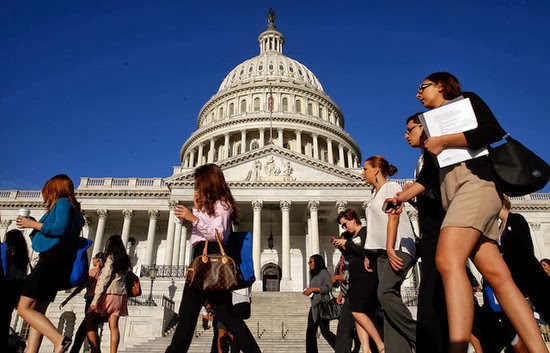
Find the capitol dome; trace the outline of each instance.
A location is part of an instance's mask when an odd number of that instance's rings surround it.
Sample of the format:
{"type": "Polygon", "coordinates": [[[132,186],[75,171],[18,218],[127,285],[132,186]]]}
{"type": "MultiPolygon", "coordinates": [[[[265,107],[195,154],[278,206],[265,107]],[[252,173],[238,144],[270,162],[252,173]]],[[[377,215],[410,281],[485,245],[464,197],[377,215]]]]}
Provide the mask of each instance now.
{"type": "Polygon", "coordinates": [[[218,90],[202,107],[197,117],[198,128],[183,145],[180,154],[181,168],[192,168],[207,163],[219,163],[254,150],[272,146],[309,158],[343,168],[358,168],[361,155],[357,144],[344,129],[344,117],[339,107],[325,92],[318,78],[305,65],[283,54],[284,36],[276,29],[274,12],[269,10],[267,29],[258,36],[259,55],[242,62],[229,72],[220,85],[218,90]]]}

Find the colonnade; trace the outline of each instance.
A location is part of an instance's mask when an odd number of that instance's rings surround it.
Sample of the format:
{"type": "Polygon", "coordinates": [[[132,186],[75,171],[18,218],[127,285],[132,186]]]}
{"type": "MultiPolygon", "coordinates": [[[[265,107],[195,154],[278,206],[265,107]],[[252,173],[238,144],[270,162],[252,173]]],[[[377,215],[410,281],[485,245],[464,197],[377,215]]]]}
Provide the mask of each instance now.
{"type": "MultiPolygon", "coordinates": [[[[234,155],[246,152],[257,148],[261,148],[268,144],[270,137],[265,136],[267,129],[262,127],[257,129],[243,129],[233,132],[227,132],[218,137],[213,137],[206,141],[200,142],[192,148],[187,150],[182,165],[188,168],[193,168],[208,163],[212,163],[229,158],[234,155]]],[[[279,127],[272,129],[273,139],[273,144],[282,148],[286,148],[298,153],[336,165],[343,168],[358,168],[358,156],[347,146],[338,142],[336,146],[336,153],[333,139],[314,133],[305,133],[299,129],[285,129],[279,127]]]]}

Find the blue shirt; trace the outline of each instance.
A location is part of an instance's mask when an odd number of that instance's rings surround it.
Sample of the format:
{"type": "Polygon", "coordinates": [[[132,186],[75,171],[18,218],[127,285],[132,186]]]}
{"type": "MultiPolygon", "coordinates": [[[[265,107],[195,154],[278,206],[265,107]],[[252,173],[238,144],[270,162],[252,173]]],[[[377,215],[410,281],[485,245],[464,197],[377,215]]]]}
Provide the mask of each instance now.
{"type": "Polygon", "coordinates": [[[54,205],[39,221],[42,225],[41,230],[35,232],[32,242],[32,249],[38,252],[43,252],[50,249],[55,245],[61,242],[62,238],[77,238],[84,223],[82,214],[75,210],[67,198],[60,198],[54,205]]]}

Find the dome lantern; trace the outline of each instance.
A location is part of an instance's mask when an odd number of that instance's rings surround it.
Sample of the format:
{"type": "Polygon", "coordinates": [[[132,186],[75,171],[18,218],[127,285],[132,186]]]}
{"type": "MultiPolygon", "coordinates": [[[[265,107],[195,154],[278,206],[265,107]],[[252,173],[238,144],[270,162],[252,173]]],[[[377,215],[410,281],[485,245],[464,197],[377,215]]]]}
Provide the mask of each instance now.
{"type": "Polygon", "coordinates": [[[280,32],[276,31],[275,18],[276,18],[275,13],[272,8],[270,8],[267,17],[268,24],[266,30],[258,36],[258,43],[260,47],[260,54],[272,51],[282,54],[282,49],[284,42],[284,36],[280,32]]]}

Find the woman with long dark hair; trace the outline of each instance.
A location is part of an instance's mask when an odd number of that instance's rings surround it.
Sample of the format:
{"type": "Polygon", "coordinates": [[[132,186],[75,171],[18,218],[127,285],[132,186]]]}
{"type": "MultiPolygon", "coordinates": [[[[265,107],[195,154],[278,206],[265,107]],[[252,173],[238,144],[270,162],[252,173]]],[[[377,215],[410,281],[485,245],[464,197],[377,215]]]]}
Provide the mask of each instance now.
{"type": "MultiPolygon", "coordinates": [[[[214,164],[206,164],[197,168],[194,173],[195,189],[192,211],[182,205],[178,205],[174,212],[179,219],[190,222],[192,226],[190,241],[193,247],[193,258],[201,255],[205,245],[205,241],[209,241],[208,248],[208,253],[220,253],[216,232],[220,233],[222,243],[226,242],[232,230],[232,224],[238,224],[237,206],[220,167],[214,164]]],[[[201,307],[208,301],[213,307],[214,314],[233,334],[240,344],[243,352],[248,353],[261,352],[252,334],[242,319],[233,308],[231,291],[208,292],[202,291],[186,284],[183,291],[179,312],[179,320],[170,345],[166,349],[166,353],[174,353],[187,352],[191,343],[201,307]]]]}
{"type": "Polygon", "coordinates": [[[317,329],[320,328],[321,333],[332,348],[335,347],[336,338],[335,334],[331,332],[329,327],[330,321],[320,317],[317,307],[321,300],[321,295],[329,293],[332,287],[331,276],[326,267],[325,262],[322,256],[318,254],[315,254],[310,257],[308,262],[309,268],[310,282],[308,287],[304,290],[303,294],[307,296],[311,296],[311,307],[308,314],[308,322],[306,330],[306,353],[318,353],[317,338],[317,329]]]}
{"type": "Polygon", "coordinates": [[[60,174],[47,181],[42,189],[42,194],[47,211],[45,215],[38,221],[18,215],[16,223],[18,228],[31,228],[32,246],[35,251],[40,253],[39,261],[25,281],[18,306],[18,313],[30,326],[26,353],[37,353],[44,335],[54,344],[54,353],[60,353],[66,351],[70,345],[71,339],[63,336],[45,315],[48,305],[54,300],[57,293],[60,289],[66,288],[75,255],[75,244],[82,228],[84,221],[80,206],[75,197],[73,181],[66,175],[60,174]]]}
{"type": "Polygon", "coordinates": [[[105,251],[106,261],[97,282],[90,308],[85,318],[85,326],[92,353],[100,353],[97,323],[102,320],[107,320],[109,324],[110,334],[110,353],[117,353],[120,336],[118,325],[119,317],[128,315],[127,300],[126,276],[130,268],[130,260],[120,235],[112,235],[107,241],[105,245],[105,251]]]}
{"type": "MultiPolygon", "coordinates": [[[[439,169],[442,203],[446,213],[437,242],[436,265],[443,279],[449,325],[450,352],[466,352],[472,329],[473,319],[473,298],[466,270],[466,261],[470,257],[477,268],[493,289],[501,306],[531,353],[548,351],[541,337],[539,329],[527,302],[515,284],[509,271],[502,258],[496,241],[499,235],[498,216],[502,206],[502,194],[495,185],[493,172],[488,157],[482,156],[439,169]]],[[[445,148],[464,147],[475,150],[486,147],[502,138],[506,134],[488,106],[479,96],[471,92],[462,92],[460,83],[456,77],[446,72],[436,72],[425,78],[419,86],[416,97],[426,108],[434,109],[449,103],[458,97],[469,98],[477,121],[477,127],[463,132],[429,137],[424,143],[425,149],[437,157],[445,148]]],[[[399,195],[398,200],[403,201],[408,200],[424,190],[423,186],[415,185],[399,195]]]]}
{"type": "Polygon", "coordinates": [[[341,238],[332,240],[332,244],[339,249],[349,262],[349,286],[347,298],[351,306],[351,311],[356,324],[357,332],[362,345],[363,352],[370,352],[370,347],[369,338],[372,338],[377,348],[378,352],[384,351],[384,344],[377,329],[368,314],[374,317],[375,311],[379,305],[377,294],[378,278],[377,273],[374,269],[367,271],[364,266],[364,260],[367,256],[373,265],[376,263],[376,253],[365,251],[364,247],[367,237],[366,227],[362,225],[356,212],[352,209],[347,209],[338,213],[337,220],[338,224],[345,230],[342,234],[341,238]]]}

